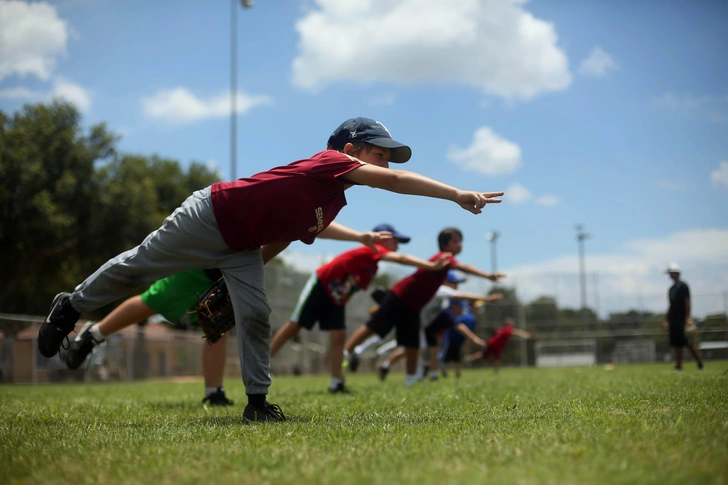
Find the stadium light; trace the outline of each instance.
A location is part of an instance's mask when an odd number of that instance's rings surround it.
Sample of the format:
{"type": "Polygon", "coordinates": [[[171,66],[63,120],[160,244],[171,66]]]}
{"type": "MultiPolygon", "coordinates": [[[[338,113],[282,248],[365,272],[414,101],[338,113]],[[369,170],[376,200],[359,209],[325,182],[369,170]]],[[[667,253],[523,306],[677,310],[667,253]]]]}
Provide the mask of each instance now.
{"type": "Polygon", "coordinates": [[[576,224],[578,246],[579,246],[580,281],[581,297],[581,309],[586,310],[586,279],[585,268],[584,245],[584,240],[588,239],[590,235],[584,232],[584,224],[576,224]]]}
{"type": "Polygon", "coordinates": [[[230,153],[231,159],[231,180],[237,180],[236,170],[237,164],[237,66],[237,31],[238,27],[237,12],[239,3],[246,8],[251,8],[253,5],[253,0],[231,0],[231,74],[230,105],[231,141],[230,153]]]}
{"type": "Polygon", "coordinates": [[[491,231],[486,235],[486,239],[491,242],[491,272],[493,273],[497,272],[497,267],[496,246],[496,242],[500,235],[500,233],[496,231],[491,231]]]}

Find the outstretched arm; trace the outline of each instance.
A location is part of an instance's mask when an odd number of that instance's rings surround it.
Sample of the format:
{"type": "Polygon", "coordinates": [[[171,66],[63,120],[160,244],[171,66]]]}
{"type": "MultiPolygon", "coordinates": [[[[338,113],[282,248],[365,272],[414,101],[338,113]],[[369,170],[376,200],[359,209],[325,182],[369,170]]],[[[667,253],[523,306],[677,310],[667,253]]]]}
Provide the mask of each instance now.
{"type": "Polygon", "coordinates": [[[460,292],[455,292],[450,298],[467,300],[471,302],[484,302],[480,304],[482,306],[483,303],[491,303],[496,302],[502,299],[503,297],[502,293],[497,293],[490,295],[482,295],[472,293],[460,292]]]}
{"type": "Polygon", "coordinates": [[[386,231],[376,232],[361,232],[347,227],[333,221],[328,227],[318,233],[317,237],[337,240],[359,242],[364,244],[378,252],[379,251],[373,244],[393,238],[391,232],[386,231]]]}
{"type": "Polygon", "coordinates": [[[459,263],[452,266],[452,269],[460,270],[466,273],[482,277],[490,280],[494,282],[498,282],[502,278],[506,276],[505,274],[501,273],[490,273],[483,271],[476,267],[468,264],[459,263]]]}
{"type": "Polygon", "coordinates": [[[514,335],[527,339],[531,338],[531,334],[528,332],[518,329],[513,328],[512,331],[513,335],[514,335]]]}
{"type": "Polygon", "coordinates": [[[456,330],[463,335],[468,338],[475,343],[475,345],[482,347],[486,344],[486,342],[473,333],[465,324],[459,323],[455,327],[456,330]]]}
{"type": "Polygon", "coordinates": [[[439,270],[446,266],[451,255],[450,253],[444,253],[435,261],[430,261],[406,254],[403,254],[394,252],[390,252],[381,258],[382,260],[415,267],[430,270],[439,270]]]}
{"type": "Polygon", "coordinates": [[[503,192],[486,192],[464,191],[413,172],[384,168],[369,164],[364,164],[340,177],[350,182],[386,190],[397,193],[424,196],[454,201],[463,208],[475,214],[480,214],[487,203],[500,203],[503,192]]]}

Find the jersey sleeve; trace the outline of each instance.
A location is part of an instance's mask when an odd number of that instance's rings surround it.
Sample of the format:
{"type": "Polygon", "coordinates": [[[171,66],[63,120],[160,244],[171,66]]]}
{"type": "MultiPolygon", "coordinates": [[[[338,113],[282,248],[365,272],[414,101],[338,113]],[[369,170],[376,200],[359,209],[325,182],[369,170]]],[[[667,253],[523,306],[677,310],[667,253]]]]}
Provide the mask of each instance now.
{"type": "Polygon", "coordinates": [[[364,165],[364,162],[355,158],[334,150],[327,150],[320,153],[317,160],[310,169],[311,176],[319,179],[332,181],[364,165]]]}

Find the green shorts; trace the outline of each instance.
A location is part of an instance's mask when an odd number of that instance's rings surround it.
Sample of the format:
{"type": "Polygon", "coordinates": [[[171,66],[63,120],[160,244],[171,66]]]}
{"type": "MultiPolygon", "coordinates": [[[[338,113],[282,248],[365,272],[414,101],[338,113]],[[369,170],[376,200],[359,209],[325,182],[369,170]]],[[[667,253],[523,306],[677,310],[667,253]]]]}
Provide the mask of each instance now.
{"type": "Polygon", "coordinates": [[[204,270],[189,270],[154,282],[147,291],[142,294],[141,298],[144,303],[167,320],[173,323],[179,323],[186,314],[187,316],[186,322],[197,326],[198,321],[195,309],[198,297],[210,288],[213,282],[206,274],[204,270]]]}

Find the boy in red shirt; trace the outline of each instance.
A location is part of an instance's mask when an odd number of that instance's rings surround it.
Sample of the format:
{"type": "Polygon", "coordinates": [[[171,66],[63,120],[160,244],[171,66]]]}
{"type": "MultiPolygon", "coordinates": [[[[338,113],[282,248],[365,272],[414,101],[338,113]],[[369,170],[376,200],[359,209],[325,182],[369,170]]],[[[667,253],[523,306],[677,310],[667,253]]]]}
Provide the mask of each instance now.
{"type": "Polygon", "coordinates": [[[495,333],[486,341],[486,345],[483,347],[482,351],[476,352],[470,355],[467,360],[471,362],[480,359],[494,358],[494,371],[498,372],[500,365],[500,361],[501,355],[509,340],[512,334],[527,339],[531,338],[531,333],[515,328],[514,327],[514,319],[508,316],[505,320],[505,325],[497,329],[495,333]]]}
{"type": "Polygon", "coordinates": [[[439,251],[429,261],[438,261],[445,253],[450,253],[448,266],[437,271],[426,271],[421,269],[396,283],[386,294],[379,307],[367,324],[359,328],[346,343],[344,351],[347,360],[356,346],[375,333],[383,338],[395,327],[398,346],[405,346],[406,368],[406,383],[409,385],[417,381],[417,356],[420,345],[420,313],[425,305],[434,297],[439,287],[445,282],[449,270],[455,269],[470,274],[486,278],[496,282],[505,275],[498,273],[488,273],[473,266],[461,263],[454,258],[462,251],[462,233],[458,228],[450,227],[442,230],[438,236],[439,251]]]}
{"type": "Polygon", "coordinates": [[[306,283],[290,319],[274,336],[271,345],[271,357],[275,355],[285,342],[299,333],[302,327],[310,330],[318,320],[321,330],[330,331],[331,339],[330,361],[332,376],[329,391],[334,393],[347,392],[342,375],[343,348],[346,335],[345,318],[345,306],[351,296],[359,290],[366,290],[377,272],[380,260],[418,267],[427,270],[439,270],[447,264],[448,255],[444,255],[437,261],[427,261],[410,255],[397,253],[398,246],[409,242],[410,238],[400,233],[390,224],[380,224],[373,229],[374,232],[390,232],[393,238],[375,244],[376,250],[366,246],[346,251],[318,269],[306,283]]]}
{"type": "Polygon", "coordinates": [[[263,261],[271,259],[296,239],[311,245],[317,236],[350,241],[352,231],[339,225],[330,225],[346,203],[345,190],[354,185],[366,185],[399,193],[451,200],[472,213],[479,214],[487,203],[499,203],[503,192],[464,191],[412,172],[389,170],[389,162],[404,163],[411,157],[411,148],[394,140],[382,123],[364,118],[355,118],[343,122],[329,138],[327,149],[308,158],[230,182],[220,182],[194,193],[139,245],[111,259],[70,293],[59,293],[54,299],[49,314],[39,329],[38,346],[41,355],[52,358],[74,327],[82,312],[96,309],[123,297],[138,285],[192,269],[219,268],[225,278],[235,315],[241,371],[249,400],[242,417],[247,421],[284,421],[285,417],[279,407],[268,402],[266,398],[270,384],[270,308],[267,301],[263,275],[263,261]]]}

